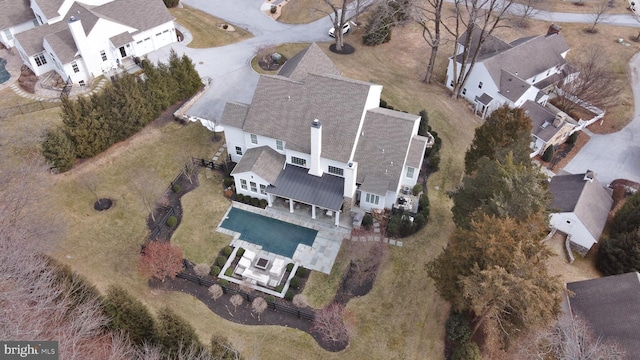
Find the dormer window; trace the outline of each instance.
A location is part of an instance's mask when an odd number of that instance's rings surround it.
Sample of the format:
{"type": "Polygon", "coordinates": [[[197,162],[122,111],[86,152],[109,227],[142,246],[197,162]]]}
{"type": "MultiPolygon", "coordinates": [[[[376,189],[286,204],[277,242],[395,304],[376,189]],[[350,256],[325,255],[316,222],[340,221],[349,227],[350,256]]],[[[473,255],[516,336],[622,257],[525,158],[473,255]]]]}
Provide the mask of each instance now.
{"type": "Polygon", "coordinates": [[[276,149],[281,151],[284,150],[283,141],[281,140],[276,140],[276,149]]]}
{"type": "Polygon", "coordinates": [[[258,142],[257,135],[255,134],[250,134],[250,140],[252,144],[258,144],[258,142]]]}

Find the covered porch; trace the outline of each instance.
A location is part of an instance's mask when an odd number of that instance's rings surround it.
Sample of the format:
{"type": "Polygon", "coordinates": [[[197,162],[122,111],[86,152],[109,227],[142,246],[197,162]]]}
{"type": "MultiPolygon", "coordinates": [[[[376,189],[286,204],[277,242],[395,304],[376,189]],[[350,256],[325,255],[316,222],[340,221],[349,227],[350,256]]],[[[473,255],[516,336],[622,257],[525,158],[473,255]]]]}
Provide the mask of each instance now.
{"type": "Polygon", "coordinates": [[[326,174],[319,176],[309,175],[307,169],[296,166],[286,166],[280,173],[274,185],[268,186],[266,190],[268,198],[268,205],[271,209],[275,205],[288,207],[289,212],[293,214],[298,210],[309,214],[311,218],[316,220],[323,219],[323,220],[332,219],[334,226],[340,226],[340,218],[344,195],[344,179],[337,176],[326,174]]]}

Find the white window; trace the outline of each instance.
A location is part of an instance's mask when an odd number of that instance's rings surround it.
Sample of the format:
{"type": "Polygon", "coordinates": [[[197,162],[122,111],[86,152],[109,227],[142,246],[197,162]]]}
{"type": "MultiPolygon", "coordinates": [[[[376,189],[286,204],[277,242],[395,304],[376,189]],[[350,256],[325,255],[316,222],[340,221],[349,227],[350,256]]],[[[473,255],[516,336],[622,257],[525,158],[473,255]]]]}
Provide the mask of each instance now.
{"type": "Polygon", "coordinates": [[[74,73],[78,73],[79,72],[79,68],[77,64],[78,63],[74,61],[71,65],[72,65],[72,70],[73,68],[74,73]]]}
{"type": "Polygon", "coordinates": [[[478,87],[479,88],[481,89],[483,85],[483,82],[479,82],[478,87]]]}
{"type": "Polygon", "coordinates": [[[408,178],[413,178],[414,176],[414,174],[415,168],[411,167],[407,167],[407,171],[406,176],[408,178]]]}
{"type": "Polygon", "coordinates": [[[329,165],[328,167],[328,171],[329,173],[341,176],[345,175],[343,173],[343,169],[338,167],[336,167],[329,165]]]}
{"type": "Polygon", "coordinates": [[[283,146],[283,142],[280,140],[276,140],[276,146],[277,150],[283,150],[284,148],[283,146]]]}
{"type": "Polygon", "coordinates": [[[454,86],[454,82],[455,81],[451,80],[450,85],[452,88],[454,86]]]}
{"type": "Polygon", "coordinates": [[[35,61],[37,66],[39,67],[47,63],[46,59],[43,53],[41,53],[36,55],[35,54],[34,59],[35,61]]]}
{"type": "Polygon", "coordinates": [[[250,134],[251,142],[253,144],[258,144],[258,142],[257,135],[255,134],[250,134]]]}
{"type": "Polygon", "coordinates": [[[13,39],[13,36],[10,30],[11,29],[5,29],[4,32],[6,37],[9,41],[13,39]]]}
{"type": "Polygon", "coordinates": [[[366,202],[368,203],[377,204],[375,205],[379,204],[379,197],[380,196],[368,193],[366,195],[366,202]]]}
{"type": "Polygon", "coordinates": [[[462,95],[466,95],[466,93],[467,89],[465,88],[463,88],[462,95]]]}
{"type": "Polygon", "coordinates": [[[304,167],[306,167],[306,161],[305,159],[292,156],[291,159],[291,163],[297,165],[304,167]]]}
{"type": "Polygon", "coordinates": [[[103,50],[101,50],[100,53],[102,60],[105,61],[107,60],[106,52],[103,50]]]}
{"type": "Polygon", "coordinates": [[[241,187],[242,189],[246,190],[248,189],[247,185],[247,181],[244,179],[240,179],[241,187]]]}
{"type": "Polygon", "coordinates": [[[235,146],[235,150],[236,154],[241,156],[243,155],[242,150],[243,149],[239,146],[235,146]]]}
{"type": "Polygon", "coordinates": [[[260,194],[265,195],[267,195],[266,190],[266,185],[260,184],[260,194]]]}
{"type": "Polygon", "coordinates": [[[36,14],[37,20],[38,21],[34,20],[34,25],[39,26],[37,25],[43,24],[42,18],[41,18],[39,14],[36,14]]]}
{"type": "Polygon", "coordinates": [[[84,80],[80,80],[79,83],[80,86],[82,87],[86,86],[86,84],[84,80]]]}
{"type": "Polygon", "coordinates": [[[255,182],[250,182],[251,192],[255,192],[253,193],[257,192],[257,186],[255,182]]]}

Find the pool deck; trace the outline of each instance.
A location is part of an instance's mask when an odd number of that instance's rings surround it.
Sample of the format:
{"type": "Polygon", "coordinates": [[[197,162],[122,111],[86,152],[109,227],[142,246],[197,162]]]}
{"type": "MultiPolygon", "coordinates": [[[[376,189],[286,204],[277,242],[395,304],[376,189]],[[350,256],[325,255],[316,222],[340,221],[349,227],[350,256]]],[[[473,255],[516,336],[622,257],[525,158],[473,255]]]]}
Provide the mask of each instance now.
{"type": "Polygon", "coordinates": [[[234,202],[218,225],[217,231],[232,236],[231,246],[240,247],[258,252],[262,251],[262,247],[240,239],[240,234],[220,227],[232,206],[239,209],[258,214],[293,224],[317,230],[318,232],[311,247],[303,244],[299,244],[294,254],[292,259],[287,259],[300,265],[308,269],[322,272],[326,274],[330,273],[343,240],[349,238],[351,230],[344,228],[338,228],[333,225],[317,222],[309,218],[305,219],[304,218],[287,213],[254,207],[243,203],[234,202]]]}

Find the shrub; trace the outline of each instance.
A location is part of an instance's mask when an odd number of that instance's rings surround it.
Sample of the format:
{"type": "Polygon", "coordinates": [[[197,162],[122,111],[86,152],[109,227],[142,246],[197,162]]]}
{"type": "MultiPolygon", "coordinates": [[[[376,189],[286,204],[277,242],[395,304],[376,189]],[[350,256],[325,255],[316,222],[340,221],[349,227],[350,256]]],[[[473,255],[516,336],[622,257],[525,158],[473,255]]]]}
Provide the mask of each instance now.
{"type": "Polygon", "coordinates": [[[282,291],[284,287],[284,285],[279,285],[275,287],[275,291],[279,293],[282,292],[282,291]]]}
{"type": "Polygon", "coordinates": [[[242,257],[245,252],[245,249],[241,247],[240,247],[236,253],[236,257],[242,257]]]}
{"type": "Polygon", "coordinates": [[[229,277],[232,277],[233,275],[234,269],[231,267],[230,267],[225,271],[225,275],[229,277]]]}
{"type": "Polygon", "coordinates": [[[73,143],[61,128],[57,128],[49,131],[45,136],[45,138],[41,144],[42,154],[50,165],[59,172],[64,172],[70,169],[73,165],[76,159],[75,149],[73,143]]]}
{"type": "Polygon", "coordinates": [[[247,204],[251,204],[252,198],[253,197],[245,195],[243,201],[243,203],[247,204]]]}
{"type": "Polygon", "coordinates": [[[176,217],[172,215],[166,221],[166,225],[170,227],[172,227],[176,226],[177,222],[177,218],[176,217]]]}
{"type": "Polygon", "coordinates": [[[267,302],[268,303],[274,303],[275,301],[275,296],[271,295],[267,295],[266,294],[265,299],[267,302]]]}
{"type": "Polygon", "coordinates": [[[206,275],[210,273],[211,269],[209,266],[209,265],[201,263],[202,264],[197,264],[194,268],[195,273],[199,276],[201,277],[206,275]]]}
{"type": "Polygon", "coordinates": [[[225,31],[226,30],[228,29],[228,24],[223,24],[222,27],[225,31]]]}
{"type": "Polygon", "coordinates": [[[295,290],[300,289],[301,281],[301,280],[299,277],[295,276],[290,280],[290,288],[297,289],[295,290]]]}
{"type": "Polygon", "coordinates": [[[424,220],[428,219],[430,211],[430,205],[428,195],[424,192],[420,197],[418,210],[423,216],[424,220]]]}
{"type": "Polygon", "coordinates": [[[277,6],[275,5],[271,5],[270,9],[270,13],[273,14],[275,14],[277,11],[277,6]]]}
{"type": "Polygon", "coordinates": [[[218,282],[219,285],[223,287],[224,287],[228,286],[229,282],[228,280],[224,279],[219,279],[218,282]]]}
{"type": "Polygon", "coordinates": [[[259,202],[259,207],[264,209],[268,205],[268,201],[265,199],[260,199],[259,202]]]}
{"type": "Polygon", "coordinates": [[[373,224],[373,218],[371,214],[367,213],[363,216],[362,222],[362,226],[366,229],[370,229],[373,224]]]}
{"type": "Polygon", "coordinates": [[[244,195],[242,194],[237,194],[236,196],[236,200],[239,202],[244,202],[244,195]]]}
{"type": "Polygon", "coordinates": [[[469,323],[469,318],[468,314],[459,312],[451,311],[445,324],[445,328],[446,336],[448,340],[460,343],[468,341],[472,333],[472,330],[469,323]]]}
{"type": "Polygon", "coordinates": [[[297,294],[293,297],[293,301],[292,301],[294,305],[300,308],[303,308],[308,306],[308,302],[306,296],[302,294],[297,294]]]}
{"type": "Polygon", "coordinates": [[[299,267],[296,272],[296,276],[300,278],[306,278],[309,274],[309,270],[303,267],[299,267]]]}
{"type": "Polygon", "coordinates": [[[419,184],[415,184],[412,190],[413,195],[416,196],[421,193],[423,189],[421,185],[419,184]]]}
{"type": "Polygon", "coordinates": [[[225,188],[229,187],[234,184],[234,179],[230,177],[225,177],[223,181],[223,184],[225,188]]]}
{"type": "Polygon", "coordinates": [[[555,151],[554,146],[549,146],[545,151],[543,154],[542,159],[542,160],[546,162],[550,162],[553,159],[555,151]]]}
{"type": "Polygon", "coordinates": [[[226,263],[228,259],[226,256],[221,255],[217,257],[216,261],[216,265],[223,267],[226,263]]]}
{"type": "Polygon", "coordinates": [[[286,271],[291,272],[294,266],[294,263],[289,263],[288,265],[287,263],[286,270],[286,271]]]}
{"type": "Polygon", "coordinates": [[[466,341],[460,344],[455,348],[451,356],[451,360],[477,360],[481,359],[480,351],[477,345],[473,342],[466,341]]]}
{"type": "Polygon", "coordinates": [[[414,228],[416,232],[421,229],[426,225],[426,221],[424,216],[422,213],[418,213],[414,218],[414,228]]]}
{"type": "Polygon", "coordinates": [[[292,300],[295,294],[294,293],[292,290],[287,290],[286,294],[285,292],[285,296],[284,298],[289,301],[293,301],[292,300]]]}
{"type": "Polygon", "coordinates": [[[211,267],[211,269],[210,274],[214,276],[218,276],[221,271],[221,267],[215,265],[211,267]]]}
{"type": "Polygon", "coordinates": [[[181,188],[179,184],[175,183],[177,184],[173,184],[172,187],[171,186],[173,192],[176,193],[180,192],[181,188]]]}
{"type": "Polygon", "coordinates": [[[258,207],[260,203],[260,199],[256,198],[251,198],[251,205],[255,207],[258,207]]]}
{"type": "Polygon", "coordinates": [[[375,10],[371,19],[367,24],[365,28],[365,33],[363,36],[363,44],[369,46],[373,46],[388,42],[391,38],[391,35],[393,19],[382,5],[375,10]]]}
{"type": "Polygon", "coordinates": [[[439,168],[439,164],[441,160],[441,157],[439,151],[435,151],[437,152],[432,152],[429,156],[428,162],[428,166],[432,169],[438,170],[437,169],[439,168]]]}
{"type": "Polygon", "coordinates": [[[575,144],[577,140],[579,133],[578,131],[577,131],[573,133],[568,137],[567,142],[569,144],[575,144]]]}
{"type": "Polygon", "coordinates": [[[233,251],[233,248],[230,246],[225,246],[223,250],[223,254],[227,257],[229,257],[233,251]]]}

